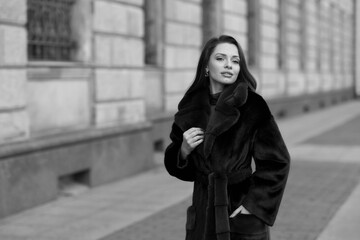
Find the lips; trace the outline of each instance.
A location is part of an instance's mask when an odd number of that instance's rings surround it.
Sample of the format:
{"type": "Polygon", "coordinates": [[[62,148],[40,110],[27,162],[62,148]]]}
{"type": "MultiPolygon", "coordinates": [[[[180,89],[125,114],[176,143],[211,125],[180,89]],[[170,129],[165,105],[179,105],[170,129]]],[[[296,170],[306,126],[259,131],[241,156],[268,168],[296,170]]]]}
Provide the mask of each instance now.
{"type": "Polygon", "coordinates": [[[231,77],[234,75],[230,72],[221,72],[221,75],[225,77],[231,77]]]}

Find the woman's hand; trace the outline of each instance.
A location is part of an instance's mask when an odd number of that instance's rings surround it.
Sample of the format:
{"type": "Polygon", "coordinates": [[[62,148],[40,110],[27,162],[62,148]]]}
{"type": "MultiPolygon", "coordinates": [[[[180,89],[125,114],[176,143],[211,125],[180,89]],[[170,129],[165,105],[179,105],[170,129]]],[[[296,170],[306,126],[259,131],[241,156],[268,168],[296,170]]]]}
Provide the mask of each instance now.
{"type": "Polygon", "coordinates": [[[230,216],[230,218],[232,218],[236,216],[236,215],[240,213],[243,214],[252,214],[242,205],[236,209],[230,216]]]}
{"type": "Polygon", "coordinates": [[[183,133],[183,139],[181,147],[181,157],[184,159],[200,144],[203,142],[204,136],[204,131],[200,128],[199,128],[194,127],[189,129],[183,133]]]}

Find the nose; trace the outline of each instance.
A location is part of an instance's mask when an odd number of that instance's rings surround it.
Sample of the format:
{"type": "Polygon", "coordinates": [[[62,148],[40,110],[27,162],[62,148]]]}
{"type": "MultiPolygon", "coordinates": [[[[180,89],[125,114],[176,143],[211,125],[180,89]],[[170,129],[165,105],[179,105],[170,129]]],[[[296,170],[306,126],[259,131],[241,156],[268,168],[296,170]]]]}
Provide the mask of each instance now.
{"type": "Polygon", "coordinates": [[[225,64],[225,68],[230,69],[232,69],[231,61],[226,61],[225,64]]]}

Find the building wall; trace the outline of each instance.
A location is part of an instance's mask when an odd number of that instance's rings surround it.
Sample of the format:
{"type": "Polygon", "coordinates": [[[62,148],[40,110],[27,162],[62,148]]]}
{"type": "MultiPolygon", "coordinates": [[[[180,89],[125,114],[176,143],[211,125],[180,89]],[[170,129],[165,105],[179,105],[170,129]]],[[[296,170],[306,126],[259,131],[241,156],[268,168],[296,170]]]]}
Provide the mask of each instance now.
{"type": "Polygon", "coordinates": [[[229,35],[233,36],[240,44],[246,53],[248,48],[247,43],[248,43],[247,38],[248,29],[247,20],[247,15],[248,11],[247,6],[247,0],[225,0],[222,1],[223,17],[222,21],[223,23],[223,33],[229,35]]]}
{"type": "Polygon", "coordinates": [[[145,48],[144,35],[144,1],[76,0],[71,10],[71,22],[72,38],[76,40],[76,48],[71,61],[37,61],[29,60],[27,49],[27,1],[14,1],[0,0],[0,180],[0,192],[8,193],[1,197],[0,217],[5,216],[54,199],[61,193],[64,180],[90,187],[117,180],[147,169],[153,166],[151,128],[149,121],[145,117],[145,71],[144,52],[145,48]]]}
{"type": "Polygon", "coordinates": [[[14,1],[1,1],[0,6],[0,144],[13,141],[15,139],[26,139],[29,135],[29,124],[27,110],[26,89],[27,85],[26,68],[27,61],[26,48],[26,31],[25,27],[26,21],[26,5],[24,1],[18,0],[14,1]]]}
{"type": "MultiPolygon", "coordinates": [[[[171,112],[176,110],[177,104],[184,92],[193,80],[196,66],[203,42],[203,6],[201,0],[147,1],[162,5],[157,16],[159,28],[162,32],[154,36],[158,45],[157,55],[161,59],[156,66],[151,66],[145,62],[146,49],[144,20],[146,12],[144,1],[77,0],[77,4],[74,10],[74,27],[79,45],[75,62],[64,63],[28,61],[26,49],[26,3],[19,1],[8,2],[1,0],[0,24],[1,32],[0,84],[1,94],[0,108],[1,124],[6,127],[1,127],[0,142],[5,143],[66,131],[70,131],[92,127],[106,127],[146,121],[146,105],[153,100],[152,107],[160,112],[171,112]],[[151,91],[144,91],[151,87],[151,91]]],[[[274,0],[270,1],[258,0],[229,0],[220,2],[222,9],[220,13],[222,27],[219,33],[234,35],[248,55],[255,55],[256,61],[250,67],[257,79],[259,85],[258,90],[268,100],[281,97],[294,97],[355,87],[353,77],[353,1],[314,0],[305,2],[298,0],[274,0]],[[249,25],[249,3],[254,4],[252,8],[256,9],[256,25],[249,25]],[[255,43],[249,44],[249,34],[256,34],[255,43]],[[255,51],[247,51],[255,44],[255,51]],[[282,62],[280,67],[279,58],[282,62]]]]}
{"type": "Polygon", "coordinates": [[[69,62],[49,62],[27,61],[26,1],[14,1],[10,2],[1,0],[0,16],[1,42],[0,73],[1,79],[0,84],[1,94],[0,109],[1,123],[0,142],[4,143],[67,131],[71,131],[91,127],[98,127],[141,122],[145,122],[144,75],[144,23],[143,1],[114,1],[98,0],[94,1],[78,0],[74,8],[74,22],[73,31],[79,45],[75,61],[69,62]]]}
{"type": "Polygon", "coordinates": [[[292,97],[344,89],[353,87],[352,78],[352,59],[351,50],[353,46],[352,39],[352,1],[342,1],[341,4],[335,1],[279,1],[260,1],[261,6],[260,15],[261,22],[260,55],[258,66],[260,73],[260,87],[259,92],[268,99],[278,98],[283,96],[292,97]],[[278,60],[281,55],[283,65],[279,66],[278,60]],[[279,29],[279,21],[281,26],[279,29]]]}
{"type": "Polygon", "coordinates": [[[280,19],[284,18],[280,14],[284,15],[285,11],[280,5],[280,1],[259,1],[259,8],[262,9],[258,12],[259,24],[259,34],[257,39],[253,41],[259,41],[259,45],[258,62],[255,63],[255,68],[260,69],[258,80],[260,86],[259,90],[265,98],[269,98],[277,96],[281,96],[286,92],[285,76],[286,72],[283,70],[287,63],[287,61],[283,61],[282,66],[279,65],[279,57],[284,58],[284,53],[287,47],[282,38],[286,39],[286,35],[280,36],[280,31],[285,32],[285,21],[282,20],[280,27],[280,19]],[[281,40],[281,44],[279,44],[281,40]]]}
{"type": "Polygon", "coordinates": [[[195,0],[187,1],[185,0],[176,0],[172,1],[164,1],[165,6],[164,10],[165,12],[163,22],[165,30],[164,33],[164,61],[163,65],[164,69],[164,91],[165,111],[173,111],[177,109],[177,105],[186,90],[193,80],[202,42],[202,15],[201,0],[195,0]]]}
{"type": "Polygon", "coordinates": [[[174,113],[181,98],[194,79],[197,63],[203,43],[211,36],[222,34],[234,35],[246,53],[249,67],[259,83],[257,91],[267,99],[275,116],[281,116],[299,113],[352,98],[356,87],[359,94],[358,68],[354,69],[354,35],[354,2],[350,0],[337,1],[329,0],[164,0],[76,0],[71,12],[71,22],[72,36],[78,44],[70,62],[30,61],[27,52],[27,0],[0,0],[0,192],[10,192],[0,202],[0,217],[55,199],[62,192],[58,187],[63,179],[77,180],[80,173],[81,184],[95,186],[126,177],[154,166],[153,151],[163,151],[169,140],[168,136],[174,113]]]}
{"type": "Polygon", "coordinates": [[[93,20],[94,53],[94,84],[93,88],[95,125],[122,124],[134,123],[144,121],[145,112],[144,95],[144,44],[143,40],[144,32],[144,23],[143,1],[112,1],[97,0],[93,1],[94,6],[93,20]]]}

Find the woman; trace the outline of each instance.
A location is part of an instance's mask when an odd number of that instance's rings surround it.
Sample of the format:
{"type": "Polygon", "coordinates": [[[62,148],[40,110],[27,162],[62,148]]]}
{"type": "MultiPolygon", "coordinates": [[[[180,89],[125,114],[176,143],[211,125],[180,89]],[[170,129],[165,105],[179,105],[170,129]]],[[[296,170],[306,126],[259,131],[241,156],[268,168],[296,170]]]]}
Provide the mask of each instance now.
{"type": "Polygon", "coordinates": [[[190,87],[179,104],[170,135],[172,142],[167,148],[165,154],[165,166],[169,174],[182,180],[194,182],[193,203],[187,210],[186,235],[186,240],[229,240],[242,239],[263,240],[270,238],[268,227],[273,225],[275,220],[288,176],[290,160],[289,154],[273,117],[266,103],[261,96],[255,93],[256,83],[253,77],[248,70],[242,49],[234,38],[224,35],[217,38],[212,38],[205,45],[200,57],[194,82],[190,87]],[[256,170],[251,169],[253,157],[256,170]]]}

